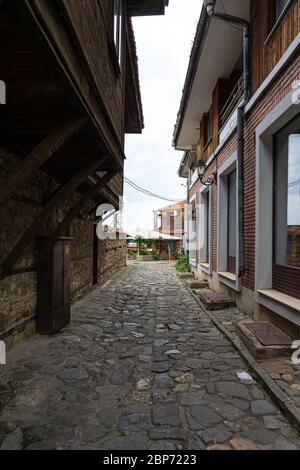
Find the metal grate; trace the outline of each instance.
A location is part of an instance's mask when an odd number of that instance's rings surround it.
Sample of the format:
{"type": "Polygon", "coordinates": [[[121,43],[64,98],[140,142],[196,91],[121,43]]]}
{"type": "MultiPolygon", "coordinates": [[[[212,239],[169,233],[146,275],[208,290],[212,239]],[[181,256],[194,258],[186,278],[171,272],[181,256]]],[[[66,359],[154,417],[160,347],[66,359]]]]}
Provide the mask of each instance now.
{"type": "Polygon", "coordinates": [[[268,322],[255,322],[251,323],[246,323],[247,328],[251,331],[264,346],[291,346],[293,340],[286,334],[272,324],[268,322]]]}

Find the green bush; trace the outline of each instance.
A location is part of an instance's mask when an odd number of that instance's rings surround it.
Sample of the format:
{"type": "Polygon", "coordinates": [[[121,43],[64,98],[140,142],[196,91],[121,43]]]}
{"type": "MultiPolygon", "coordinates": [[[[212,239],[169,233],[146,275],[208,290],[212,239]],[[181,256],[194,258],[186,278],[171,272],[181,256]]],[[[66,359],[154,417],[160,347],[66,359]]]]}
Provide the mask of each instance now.
{"type": "Polygon", "coordinates": [[[176,269],[177,271],[182,273],[187,272],[191,272],[191,268],[189,263],[189,259],[188,255],[184,254],[179,258],[179,259],[176,264],[176,269]]]}

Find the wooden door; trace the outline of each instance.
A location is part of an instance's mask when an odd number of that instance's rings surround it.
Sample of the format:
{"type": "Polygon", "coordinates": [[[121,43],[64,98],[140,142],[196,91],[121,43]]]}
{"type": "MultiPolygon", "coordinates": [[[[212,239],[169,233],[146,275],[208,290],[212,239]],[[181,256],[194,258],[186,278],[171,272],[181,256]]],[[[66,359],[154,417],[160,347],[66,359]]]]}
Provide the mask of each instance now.
{"type": "MultiPolygon", "coordinates": [[[[41,334],[51,334],[55,333],[68,324],[70,320],[71,277],[71,250],[70,241],[61,239],[55,245],[51,251],[47,254],[38,267],[38,272],[37,295],[38,299],[37,306],[37,331],[41,334]]],[[[42,248],[46,239],[40,240],[40,248],[42,248]]]]}

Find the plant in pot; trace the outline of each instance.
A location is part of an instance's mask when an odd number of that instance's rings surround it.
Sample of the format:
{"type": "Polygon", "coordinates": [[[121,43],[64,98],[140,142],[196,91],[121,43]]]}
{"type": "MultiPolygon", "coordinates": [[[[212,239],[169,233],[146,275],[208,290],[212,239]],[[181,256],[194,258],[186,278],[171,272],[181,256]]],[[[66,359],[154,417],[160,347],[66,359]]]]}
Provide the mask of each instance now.
{"type": "Polygon", "coordinates": [[[172,252],[170,256],[170,259],[176,261],[178,260],[178,256],[177,252],[172,252]]]}

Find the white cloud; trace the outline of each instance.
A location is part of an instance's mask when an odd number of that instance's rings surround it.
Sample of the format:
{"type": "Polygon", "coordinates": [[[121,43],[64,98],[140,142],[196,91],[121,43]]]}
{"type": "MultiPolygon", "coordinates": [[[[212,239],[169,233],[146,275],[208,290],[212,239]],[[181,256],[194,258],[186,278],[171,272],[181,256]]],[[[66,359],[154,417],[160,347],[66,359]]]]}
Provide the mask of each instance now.
{"type": "MultiPolygon", "coordinates": [[[[166,11],[166,15],[162,17],[142,17],[133,19],[137,45],[143,106],[145,121],[145,129],[142,135],[130,135],[126,137],[126,152],[125,175],[140,186],[167,197],[185,199],[186,189],[182,186],[186,181],[178,177],[177,173],[182,154],[174,150],[171,145],[174,127],[179,106],[192,45],[202,5],[200,0],[170,0],[170,4],[166,11]]],[[[134,231],[138,228],[153,229],[153,210],[168,204],[166,201],[151,198],[140,193],[125,185],[125,203],[127,207],[126,227],[127,231],[134,231]]]]}

